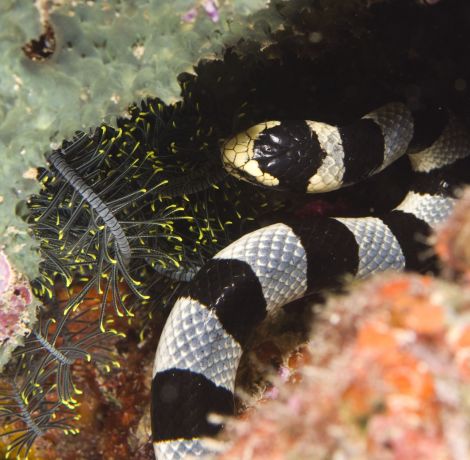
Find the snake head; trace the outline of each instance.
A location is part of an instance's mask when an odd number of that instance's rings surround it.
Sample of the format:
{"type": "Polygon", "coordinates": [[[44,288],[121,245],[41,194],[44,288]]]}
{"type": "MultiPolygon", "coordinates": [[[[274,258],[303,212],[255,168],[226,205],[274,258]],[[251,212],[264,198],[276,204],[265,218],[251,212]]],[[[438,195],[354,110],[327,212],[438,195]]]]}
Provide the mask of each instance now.
{"type": "Polygon", "coordinates": [[[268,121],[253,126],[225,142],[222,148],[222,159],[226,170],[232,175],[240,179],[269,188],[281,190],[288,190],[305,193],[307,181],[315,172],[321,164],[326,154],[322,149],[308,124],[304,121],[268,121]]]}

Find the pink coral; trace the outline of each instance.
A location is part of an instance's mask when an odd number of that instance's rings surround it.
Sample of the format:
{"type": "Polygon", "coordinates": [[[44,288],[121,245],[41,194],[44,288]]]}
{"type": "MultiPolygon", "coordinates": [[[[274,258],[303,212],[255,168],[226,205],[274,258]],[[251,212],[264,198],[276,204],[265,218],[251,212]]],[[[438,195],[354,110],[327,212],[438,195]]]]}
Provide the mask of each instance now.
{"type": "Polygon", "coordinates": [[[20,337],[27,332],[28,309],[33,299],[29,284],[26,279],[14,270],[11,266],[5,253],[0,251],[0,343],[2,344],[16,337],[20,337]]]}

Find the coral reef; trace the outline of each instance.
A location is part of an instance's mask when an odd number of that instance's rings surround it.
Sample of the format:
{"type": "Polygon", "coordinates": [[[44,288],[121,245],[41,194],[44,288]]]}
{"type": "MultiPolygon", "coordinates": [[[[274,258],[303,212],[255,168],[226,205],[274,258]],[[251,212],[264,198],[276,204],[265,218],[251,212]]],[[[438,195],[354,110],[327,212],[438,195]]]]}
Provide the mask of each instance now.
{"type": "MultiPolygon", "coordinates": [[[[357,0],[350,2],[294,0],[287,2],[237,1],[176,1],[37,2],[41,16],[31,1],[5,2],[0,6],[0,49],[5,57],[0,68],[0,146],[5,153],[0,184],[0,231],[7,236],[9,262],[32,279],[37,275],[38,259],[35,244],[61,257],[63,267],[72,264],[73,277],[63,268],[42,270],[44,295],[51,303],[39,311],[40,321],[13,363],[0,388],[0,421],[28,436],[12,442],[28,442],[40,434],[29,458],[45,459],[62,458],[152,458],[147,446],[148,430],[145,420],[148,401],[149,368],[162,317],[167,312],[154,314],[155,323],[147,321],[144,309],[152,306],[142,301],[144,320],[137,314],[131,325],[114,310],[110,297],[96,291],[101,267],[97,262],[66,254],[89,229],[88,222],[75,225],[77,216],[66,212],[80,203],[73,190],[61,195],[58,174],[49,172],[41,192],[37,192],[36,170],[51,142],[73,137],[73,132],[108,121],[102,138],[98,130],[87,133],[90,157],[108,143],[112,144],[110,164],[88,177],[108,204],[112,202],[102,184],[120,169],[113,160],[135,157],[142,161],[152,150],[159,151],[154,169],[150,168],[152,181],[165,176],[152,175],[164,165],[171,180],[184,179],[202,160],[217,160],[217,141],[264,118],[310,117],[331,122],[350,118],[396,96],[417,107],[430,100],[450,107],[465,118],[470,112],[464,84],[469,78],[467,29],[454,25],[469,12],[463,1],[452,0],[428,7],[401,1],[373,10],[383,1],[357,0]],[[44,214],[49,230],[32,225],[38,241],[33,244],[20,217],[29,214],[22,203],[32,194],[42,199],[35,218],[44,214]],[[68,216],[60,223],[75,232],[67,249],[53,217],[68,216]],[[129,103],[155,94],[166,101],[152,99],[133,105],[129,112],[121,116],[129,103]],[[38,373],[33,357],[49,366],[46,375],[38,373]],[[176,165],[172,156],[174,146],[185,161],[176,165]],[[60,212],[47,200],[60,195],[60,212]],[[86,297],[80,306],[75,305],[80,292],[86,297]],[[56,292],[63,281],[66,298],[56,292]],[[181,109],[174,125],[171,111],[181,109]],[[99,326],[104,301],[107,314],[99,326]],[[86,292],[81,289],[95,275],[86,292]],[[236,45],[220,58],[228,45],[236,45]],[[52,413],[60,419],[55,426],[52,413]],[[35,420],[42,411],[46,418],[35,420]],[[155,335],[146,335],[153,326],[155,335]],[[183,90],[177,103],[180,84],[183,90]]],[[[256,213],[269,221],[267,200],[259,199],[259,213],[245,208],[258,198],[242,186],[229,191],[229,199],[212,189],[209,198],[168,197],[164,199],[202,217],[199,226],[181,231],[191,245],[203,246],[201,261],[243,230],[216,219],[230,212],[235,221],[246,226],[256,213]],[[218,236],[212,240],[211,228],[218,236]]],[[[297,200],[285,199],[296,214],[348,212],[352,203],[361,210],[380,209],[382,199],[397,199],[386,177],[380,175],[381,188],[361,189],[297,205],[297,200]]],[[[135,277],[159,294],[153,298],[160,308],[169,292],[150,284],[151,270],[135,277]]],[[[130,199],[124,208],[113,208],[113,214],[132,228],[130,199]]],[[[108,246],[88,235],[92,255],[102,254],[108,246]]],[[[450,244],[442,242],[441,252],[457,262],[462,251],[451,251],[450,244]]],[[[131,173],[119,189],[124,197],[131,195],[130,180],[138,180],[131,173]]],[[[363,417],[376,413],[368,406],[351,414],[363,417]]],[[[264,359],[277,361],[277,343],[264,359]]],[[[126,298],[133,283],[121,284],[114,292],[124,289],[126,298]]],[[[138,240],[133,248],[148,250],[150,245],[138,240]]],[[[417,277],[414,284],[430,283],[434,289],[434,281],[417,277]]],[[[95,216],[92,209],[84,207],[82,217],[95,216]]],[[[112,263],[113,247],[103,260],[112,263]]],[[[150,201],[161,203],[157,192],[150,201]]],[[[393,351],[401,358],[400,343],[393,351]]],[[[391,325],[390,338],[395,339],[395,329],[391,325]]],[[[65,149],[72,141],[59,142],[65,149]]],[[[330,337],[323,335],[322,348],[330,337]]],[[[139,219],[140,229],[148,219],[139,219]]]]}

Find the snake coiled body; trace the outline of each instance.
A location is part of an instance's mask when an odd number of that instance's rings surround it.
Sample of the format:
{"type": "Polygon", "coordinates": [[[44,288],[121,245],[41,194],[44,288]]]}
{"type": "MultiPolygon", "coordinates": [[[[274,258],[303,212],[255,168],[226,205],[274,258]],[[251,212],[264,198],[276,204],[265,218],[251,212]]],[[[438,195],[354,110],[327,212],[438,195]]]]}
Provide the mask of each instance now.
{"type": "Polygon", "coordinates": [[[409,156],[412,172],[412,180],[407,194],[398,206],[384,215],[354,218],[313,217],[307,220],[287,219],[249,233],[231,244],[206,263],[191,281],[185,294],[177,300],[164,328],[156,353],[152,386],[152,427],[155,453],[158,460],[180,459],[187,455],[202,456],[207,452],[200,438],[216,434],[222,428],[206,419],[209,413],[232,414],[234,409],[234,381],[240,358],[251,334],[267,315],[283,305],[310,293],[334,287],[347,276],[361,278],[389,269],[425,271],[435,268],[436,260],[430,256],[425,237],[451,213],[453,207],[455,187],[468,180],[468,159],[470,151],[470,137],[463,126],[443,109],[413,115],[403,104],[393,103],[372,112],[350,125],[339,127],[312,121],[273,121],[261,123],[227,141],[221,150],[225,169],[234,176],[263,186],[312,193],[333,190],[362,180],[382,170],[405,153],[409,156]]]}

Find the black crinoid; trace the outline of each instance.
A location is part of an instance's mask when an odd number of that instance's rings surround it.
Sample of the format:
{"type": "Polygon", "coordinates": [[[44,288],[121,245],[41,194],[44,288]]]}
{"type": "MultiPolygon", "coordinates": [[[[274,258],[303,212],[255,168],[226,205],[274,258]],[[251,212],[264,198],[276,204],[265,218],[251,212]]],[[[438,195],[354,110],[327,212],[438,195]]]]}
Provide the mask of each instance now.
{"type": "Polygon", "coordinates": [[[3,427],[2,435],[9,435],[10,441],[6,453],[7,457],[25,458],[35,439],[52,429],[60,429],[66,434],[74,434],[79,432],[74,426],[74,422],[78,417],[74,411],[77,406],[81,390],[74,384],[72,374],[74,364],[81,360],[93,362],[109,370],[113,366],[119,367],[119,363],[112,359],[112,340],[122,334],[108,325],[108,331],[102,332],[96,325],[96,311],[100,308],[99,304],[89,304],[84,308],[62,314],[63,306],[61,302],[52,307],[39,312],[39,321],[25,341],[25,345],[15,352],[15,358],[7,369],[8,374],[2,376],[0,383],[0,422],[3,427]]]}
{"type": "Polygon", "coordinates": [[[74,433],[74,409],[79,402],[80,390],[74,382],[73,367],[80,360],[91,361],[108,368],[118,364],[113,358],[113,341],[124,335],[115,325],[116,317],[131,317],[139,306],[139,312],[150,312],[158,308],[167,311],[178,289],[189,281],[203,263],[220,249],[245,231],[266,205],[267,196],[262,190],[249,192],[224,172],[219,156],[219,142],[231,130],[231,122],[214,125],[215,112],[208,119],[200,112],[201,100],[208,96],[195,85],[195,77],[185,75],[181,77],[182,100],[169,106],[154,98],[130,108],[128,117],[118,119],[116,128],[103,125],[87,133],[79,132],[47,156],[48,167],[39,169],[40,193],[29,198],[27,219],[34,237],[39,243],[42,259],[39,276],[33,283],[35,293],[48,306],[39,312],[39,320],[5,373],[0,388],[0,417],[12,436],[8,454],[24,457],[37,437],[54,428],[74,433]],[[56,294],[58,285],[70,296],[59,301],[56,294]],[[100,301],[89,304],[89,299],[98,297],[100,301]]]}

